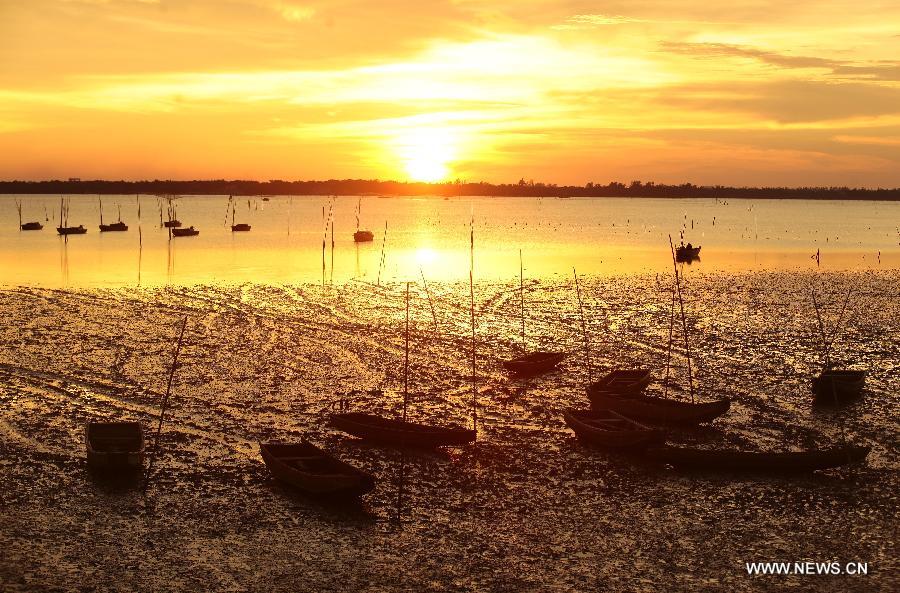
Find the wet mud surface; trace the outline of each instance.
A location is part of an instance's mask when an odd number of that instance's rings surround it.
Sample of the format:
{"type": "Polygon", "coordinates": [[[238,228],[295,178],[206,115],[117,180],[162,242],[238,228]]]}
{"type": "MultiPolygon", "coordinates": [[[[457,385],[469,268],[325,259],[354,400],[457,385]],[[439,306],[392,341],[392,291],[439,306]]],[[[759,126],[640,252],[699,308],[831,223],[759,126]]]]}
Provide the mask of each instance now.
{"type": "MultiPolygon", "coordinates": [[[[718,476],[685,473],[583,446],[563,424],[562,409],[587,406],[577,300],[570,279],[527,282],[528,347],[559,347],[573,352],[557,372],[525,382],[509,378],[498,363],[520,349],[518,283],[477,285],[479,442],[473,446],[436,452],[399,452],[366,444],[324,426],[332,403],[344,397],[354,409],[399,415],[402,397],[404,286],[351,283],[340,287],[255,285],[73,291],[25,288],[0,290],[0,589],[6,591],[744,591],[786,588],[813,591],[888,591],[898,583],[898,444],[900,380],[900,272],[804,274],[774,273],[694,275],[688,277],[686,310],[700,401],[726,395],[734,399],[730,414],[703,428],[670,431],[670,442],[764,450],[796,450],[848,441],[873,446],[865,465],[796,477],[718,476]],[[188,329],[154,473],[145,493],[140,481],[111,483],[89,475],[84,458],[83,429],[89,419],[141,420],[147,429],[154,426],[178,327],[186,314],[188,329]],[[294,440],[304,435],[378,477],[378,485],[357,507],[322,505],[272,481],[258,453],[258,440],[294,440]],[[826,327],[836,324],[848,286],[855,287],[832,358],[870,371],[864,399],[837,410],[813,408],[808,384],[820,361],[820,337],[808,289],[815,284],[826,327]],[[868,561],[869,576],[746,576],[746,561],[868,561]]],[[[412,285],[411,420],[471,423],[468,285],[429,283],[434,311],[420,285],[412,285]]],[[[614,365],[650,365],[657,380],[664,375],[669,328],[670,279],[653,276],[582,279],[595,376],[614,365]]],[[[675,397],[689,398],[680,340],[675,397]]]]}

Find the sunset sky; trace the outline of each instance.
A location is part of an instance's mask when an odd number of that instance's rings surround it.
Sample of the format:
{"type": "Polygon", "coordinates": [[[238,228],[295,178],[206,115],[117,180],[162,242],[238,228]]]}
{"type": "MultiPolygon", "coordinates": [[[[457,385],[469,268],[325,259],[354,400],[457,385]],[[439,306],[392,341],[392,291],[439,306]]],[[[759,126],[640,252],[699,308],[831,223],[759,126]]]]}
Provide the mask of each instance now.
{"type": "Polygon", "coordinates": [[[203,0],[0,0],[0,178],[211,178],[296,179],[361,178],[514,182],[521,177],[563,184],[635,179],[706,184],[900,186],[900,2],[738,0],[733,2],[640,0],[607,2],[522,0],[510,2],[403,0],[359,1],[203,0]]]}

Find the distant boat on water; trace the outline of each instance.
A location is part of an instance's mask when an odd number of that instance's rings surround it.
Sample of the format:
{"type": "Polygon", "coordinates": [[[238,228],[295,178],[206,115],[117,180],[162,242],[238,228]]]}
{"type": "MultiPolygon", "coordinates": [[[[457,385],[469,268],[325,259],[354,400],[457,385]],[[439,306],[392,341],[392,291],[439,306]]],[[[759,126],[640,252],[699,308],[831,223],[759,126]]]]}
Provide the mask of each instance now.
{"type": "Polygon", "coordinates": [[[81,225],[75,227],[57,227],[58,235],[70,235],[85,234],[87,233],[87,229],[81,225]]]}
{"type": "Polygon", "coordinates": [[[20,225],[22,231],[28,231],[43,230],[43,225],[39,222],[29,222],[23,223],[20,225]]]}
{"type": "Polygon", "coordinates": [[[374,233],[369,230],[361,230],[360,227],[361,203],[361,198],[360,196],[356,216],[356,225],[357,229],[354,233],[353,238],[356,243],[366,242],[370,242],[374,240],[374,233]]]}
{"type": "Polygon", "coordinates": [[[675,249],[676,260],[680,262],[688,262],[699,259],[701,248],[701,246],[694,247],[689,243],[686,245],[682,244],[675,249]]]}
{"type": "Polygon", "coordinates": [[[179,228],[172,228],[171,232],[174,237],[178,237],[193,236],[199,235],[199,230],[193,229],[195,227],[191,226],[185,229],[179,228]]]}
{"type": "Polygon", "coordinates": [[[99,228],[101,232],[123,232],[128,230],[128,226],[121,220],[121,207],[119,207],[119,217],[118,221],[110,224],[104,224],[103,219],[103,209],[102,200],[100,200],[100,223],[99,228]]]}
{"type": "Polygon", "coordinates": [[[169,228],[180,228],[182,225],[181,221],[180,221],[176,219],[172,219],[174,220],[165,221],[164,223],[164,227],[169,228]]]}
{"type": "MultiPolygon", "coordinates": [[[[232,223],[231,228],[232,232],[249,232],[251,229],[251,225],[245,223],[241,223],[235,224],[235,202],[233,196],[229,196],[229,201],[231,205],[232,223]]],[[[249,206],[249,200],[248,202],[248,208],[249,206]]]]}

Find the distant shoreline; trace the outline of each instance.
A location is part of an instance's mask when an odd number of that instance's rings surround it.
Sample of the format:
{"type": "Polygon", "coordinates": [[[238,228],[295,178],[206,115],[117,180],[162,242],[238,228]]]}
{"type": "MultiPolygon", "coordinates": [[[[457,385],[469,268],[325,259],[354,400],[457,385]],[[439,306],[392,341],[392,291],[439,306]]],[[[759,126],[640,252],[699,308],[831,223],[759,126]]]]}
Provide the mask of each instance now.
{"type": "Polygon", "coordinates": [[[900,201],[900,188],[873,189],[838,187],[746,187],[700,186],[688,183],[673,185],[640,182],[597,184],[589,183],[584,186],[569,186],[521,181],[514,184],[501,184],[458,182],[432,183],[361,180],[294,181],[272,180],[264,182],[245,180],[201,180],[185,181],[169,180],[135,181],[73,180],[0,181],[0,194],[94,194],[223,195],[271,196],[278,195],[399,196],[413,196],[432,195],[448,197],[462,196],[515,197],[555,197],[560,198],[593,197],[760,199],[865,200],[900,201]]]}

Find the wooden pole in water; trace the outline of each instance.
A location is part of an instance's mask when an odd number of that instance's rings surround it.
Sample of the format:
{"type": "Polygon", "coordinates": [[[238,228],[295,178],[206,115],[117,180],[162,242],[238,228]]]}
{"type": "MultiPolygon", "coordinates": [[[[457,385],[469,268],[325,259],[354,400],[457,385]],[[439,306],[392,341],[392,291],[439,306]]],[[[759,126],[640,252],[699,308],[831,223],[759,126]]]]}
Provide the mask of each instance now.
{"type": "Polygon", "coordinates": [[[691,357],[691,353],[688,335],[688,331],[683,303],[683,297],[680,288],[680,280],[674,246],[671,235],[669,234],[670,248],[675,275],[676,287],[678,297],[683,328],[683,334],[687,358],[687,366],[689,382],[689,387],[692,404],[695,400],[692,374],[691,357]]]}
{"type": "Polygon", "coordinates": [[[187,321],[186,315],[183,319],[171,365],[168,378],[166,392],[161,403],[161,409],[157,428],[146,475],[145,490],[149,482],[153,466],[155,461],[159,446],[159,441],[172,385],[174,374],[177,367],[177,363],[181,348],[187,321]]]}
{"type": "Polygon", "coordinates": [[[100,224],[103,225],[103,214],[102,199],[98,193],[98,198],[100,213],[100,224]]]}
{"type": "Polygon", "coordinates": [[[592,375],[592,365],[589,336],[587,332],[582,300],[580,291],[580,287],[576,270],[573,267],[573,273],[575,280],[577,298],[578,298],[581,323],[582,327],[584,344],[585,344],[585,359],[588,375],[588,384],[589,386],[593,384],[592,375]]]}
{"type": "Polygon", "coordinates": [[[386,219],[385,223],[385,227],[383,236],[383,240],[379,265],[377,280],[377,285],[380,286],[380,282],[382,267],[384,263],[385,259],[385,249],[386,239],[388,228],[388,222],[386,219]]]}
{"type": "Polygon", "coordinates": [[[520,297],[521,319],[521,335],[523,356],[527,354],[525,322],[524,285],[523,280],[523,266],[522,249],[519,250],[520,260],[520,297]]]}
{"type": "Polygon", "coordinates": [[[474,212],[470,221],[470,310],[471,332],[471,361],[472,383],[472,412],[473,430],[477,436],[477,397],[476,374],[476,337],[475,314],[474,291],[474,212]]]}
{"type": "Polygon", "coordinates": [[[403,421],[407,422],[408,392],[409,355],[409,282],[407,282],[405,299],[406,303],[405,322],[405,342],[404,365],[404,387],[403,410],[403,421]]]}

